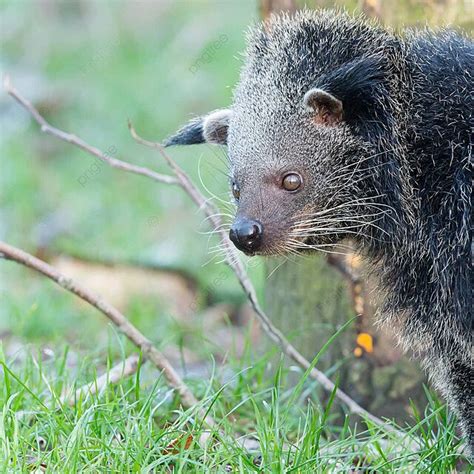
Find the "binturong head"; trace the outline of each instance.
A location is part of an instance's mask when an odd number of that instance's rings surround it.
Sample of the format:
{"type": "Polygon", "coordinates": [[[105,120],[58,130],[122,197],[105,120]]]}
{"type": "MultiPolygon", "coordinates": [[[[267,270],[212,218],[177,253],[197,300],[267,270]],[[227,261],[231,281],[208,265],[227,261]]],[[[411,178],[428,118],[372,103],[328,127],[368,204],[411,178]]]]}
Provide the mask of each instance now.
{"type": "Polygon", "coordinates": [[[237,248],[248,254],[274,255],[312,250],[333,251],[344,237],[372,237],[378,232],[380,215],[388,212],[381,191],[385,161],[391,161],[380,150],[380,144],[390,139],[390,123],[386,75],[388,70],[375,42],[384,43],[368,26],[349,17],[318,16],[307,12],[295,17],[274,17],[269,25],[251,31],[244,68],[230,108],[215,111],[192,121],[165,142],[165,146],[208,143],[227,147],[231,180],[230,184],[237,211],[229,236],[237,248]],[[341,47],[341,29],[348,29],[347,36],[365,35],[365,39],[353,40],[351,55],[341,47]],[[334,36],[335,52],[330,49],[330,35],[334,36]],[[370,32],[376,39],[366,37],[370,32]],[[372,47],[364,46],[368,40],[372,47]],[[339,47],[339,57],[334,57],[339,47]]]}

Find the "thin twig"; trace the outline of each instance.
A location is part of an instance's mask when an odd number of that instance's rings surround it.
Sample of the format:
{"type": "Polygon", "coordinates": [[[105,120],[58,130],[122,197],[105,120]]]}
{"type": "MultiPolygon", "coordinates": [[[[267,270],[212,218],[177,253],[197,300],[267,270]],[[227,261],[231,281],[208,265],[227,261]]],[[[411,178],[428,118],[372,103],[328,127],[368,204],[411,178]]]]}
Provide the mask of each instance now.
{"type": "MultiPolygon", "coordinates": [[[[125,378],[130,376],[136,373],[139,367],[140,355],[135,353],[125,359],[113,367],[108,370],[102,375],[92,382],[88,383],[72,392],[69,390],[64,390],[60,398],[60,400],[63,404],[66,403],[72,406],[75,405],[77,400],[99,393],[112,384],[116,384],[125,378]]],[[[142,357],[142,363],[145,361],[142,357]]]]}
{"type": "Polygon", "coordinates": [[[13,86],[8,75],[4,79],[3,83],[5,91],[27,110],[34,119],[41,127],[41,131],[80,148],[90,154],[106,163],[112,167],[133,173],[145,176],[161,183],[177,185],[178,181],[175,177],[158,173],[145,167],[136,166],[110,156],[103,152],[99,149],[87,143],[75,135],[63,131],[50,125],[32,104],[22,96],[18,92],[13,86]]]}
{"type": "MultiPolygon", "coordinates": [[[[156,181],[169,183],[169,179],[173,180],[171,184],[179,184],[211,222],[214,228],[218,230],[218,235],[222,241],[225,254],[228,263],[234,271],[245,294],[249,300],[264,331],[271,340],[277,344],[284,353],[305,370],[309,368],[311,364],[286,338],[273,324],[260,306],[254,288],[238,255],[227,234],[221,227],[222,223],[215,206],[205,198],[183,170],[169,157],[164,148],[160,143],[148,141],[138,136],[133,127],[129,124],[130,131],[134,139],[141,144],[157,149],[175,174],[176,178],[168,176],[167,182],[159,175],[146,168],[138,168],[118,160],[113,160],[114,163],[119,161],[120,165],[115,167],[149,177],[156,181]]],[[[26,109],[41,126],[42,130],[60,139],[78,146],[87,152],[102,159],[113,166],[109,158],[105,159],[101,151],[89,145],[81,139],[50,126],[29,101],[23,98],[7,81],[5,87],[8,93],[26,109]]],[[[312,368],[309,373],[310,377],[316,380],[326,391],[331,392],[335,391],[335,396],[347,406],[350,412],[367,419],[387,431],[398,432],[394,427],[375,416],[363,408],[342,390],[336,388],[335,384],[323,373],[316,368],[312,368]]]]}
{"type": "MultiPolygon", "coordinates": [[[[142,351],[143,355],[161,371],[170,386],[176,390],[184,407],[189,408],[196,408],[198,401],[164,355],[153,346],[152,342],[141,333],[121,312],[104,300],[70,278],[63,275],[53,267],[41,260],[15,247],[0,241],[0,257],[14,261],[38,272],[54,281],[64,289],[74,294],[100,311],[136,346],[142,351]]],[[[199,414],[211,428],[215,426],[215,422],[209,415],[205,416],[204,411],[199,409],[199,414]]]]}

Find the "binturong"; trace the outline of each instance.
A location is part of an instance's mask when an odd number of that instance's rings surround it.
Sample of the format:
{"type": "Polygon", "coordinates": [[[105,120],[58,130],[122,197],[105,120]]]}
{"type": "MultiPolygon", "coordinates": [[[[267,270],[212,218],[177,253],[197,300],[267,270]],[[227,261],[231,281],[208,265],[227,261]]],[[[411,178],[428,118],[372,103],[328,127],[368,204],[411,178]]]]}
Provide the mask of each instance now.
{"type": "Polygon", "coordinates": [[[208,143],[226,146],[230,165],[231,189],[238,208],[229,236],[234,245],[247,254],[269,255],[341,250],[341,241],[349,237],[379,279],[384,303],[380,311],[380,320],[396,330],[402,345],[417,355],[458,416],[463,434],[472,452],[474,448],[474,393],[472,287],[472,158],[474,94],[474,42],[453,31],[392,33],[368,21],[339,12],[303,11],[293,15],[273,16],[269,21],[251,29],[244,64],[231,107],[195,119],[167,140],[166,146],[208,143]]]}

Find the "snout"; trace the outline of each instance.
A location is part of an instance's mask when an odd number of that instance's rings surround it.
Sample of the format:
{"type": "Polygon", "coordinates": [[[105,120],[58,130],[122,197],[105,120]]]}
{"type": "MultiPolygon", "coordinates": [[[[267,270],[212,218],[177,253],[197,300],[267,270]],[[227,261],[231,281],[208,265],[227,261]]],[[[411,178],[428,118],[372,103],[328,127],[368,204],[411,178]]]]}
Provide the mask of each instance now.
{"type": "Polygon", "coordinates": [[[262,244],[263,236],[263,227],[261,223],[255,220],[245,219],[238,219],[232,226],[229,233],[229,238],[239,250],[248,253],[253,253],[259,250],[262,244]]]}

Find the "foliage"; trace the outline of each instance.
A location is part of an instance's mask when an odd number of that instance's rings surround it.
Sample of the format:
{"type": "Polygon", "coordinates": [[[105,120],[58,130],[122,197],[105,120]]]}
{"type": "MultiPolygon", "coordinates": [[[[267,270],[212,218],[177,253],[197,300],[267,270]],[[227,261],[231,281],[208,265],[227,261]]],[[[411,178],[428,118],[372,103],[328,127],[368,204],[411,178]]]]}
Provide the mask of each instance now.
{"type": "Polygon", "coordinates": [[[367,430],[362,423],[350,429],[348,417],[342,427],[336,424],[332,397],[325,403],[309,395],[311,382],[299,371],[300,384],[288,386],[287,377],[295,368],[286,369],[281,364],[269,370],[269,353],[251,362],[248,355],[240,360],[232,357],[228,362],[234,373],[230,376],[221,369],[214,370],[206,380],[193,380],[192,387],[202,398],[202,404],[219,423],[221,431],[213,440],[201,447],[198,441],[205,428],[193,415],[193,411],[183,411],[168,389],[149,367],[144,366],[139,373],[115,386],[109,386],[103,393],[80,399],[73,408],[58,402],[62,389],[89,379],[97,361],[92,358],[83,359],[76,371],[68,367],[68,347],[63,347],[58,356],[44,361],[39,354],[29,353],[22,364],[2,362],[3,372],[0,395],[0,465],[13,472],[43,468],[48,472],[265,472],[425,472],[442,473],[449,472],[459,465],[460,442],[454,433],[456,424],[445,408],[432,398],[426,412],[403,440],[370,426],[367,430]],[[405,447],[415,435],[422,441],[418,450],[405,447]]]}

